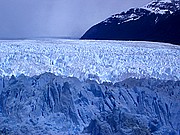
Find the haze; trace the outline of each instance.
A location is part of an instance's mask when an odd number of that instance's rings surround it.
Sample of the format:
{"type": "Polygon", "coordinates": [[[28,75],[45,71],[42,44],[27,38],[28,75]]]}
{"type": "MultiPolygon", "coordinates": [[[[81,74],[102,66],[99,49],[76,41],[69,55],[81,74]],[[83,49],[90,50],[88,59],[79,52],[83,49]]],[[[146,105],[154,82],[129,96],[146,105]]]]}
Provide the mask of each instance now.
{"type": "Polygon", "coordinates": [[[125,11],[132,7],[140,7],[150,2],[152,0],[0,0],[0,39],[11,38],[24,38],[47,37],[68,37],[77,38],[81,37],[86,30],[95,24],[105,19],[113,14],[118,13],[125,11]]]}

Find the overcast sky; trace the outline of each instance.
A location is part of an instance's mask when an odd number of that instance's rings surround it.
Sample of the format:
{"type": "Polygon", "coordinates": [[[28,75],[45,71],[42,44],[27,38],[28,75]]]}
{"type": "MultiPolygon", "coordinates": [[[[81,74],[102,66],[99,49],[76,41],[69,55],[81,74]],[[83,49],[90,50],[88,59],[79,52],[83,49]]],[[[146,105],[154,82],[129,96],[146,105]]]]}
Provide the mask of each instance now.
{"type": "Polygon", "coordinates": [[[22,38],[27,37],[25,38],[40,37],[73,37],[78,38],[89,28],[93,25],[105,19],[113,14],[118,13],[125,11],[132,7],[139,7],[144,5],[150,2],[152,0],[0,0],[0,38],[22,38]]]}

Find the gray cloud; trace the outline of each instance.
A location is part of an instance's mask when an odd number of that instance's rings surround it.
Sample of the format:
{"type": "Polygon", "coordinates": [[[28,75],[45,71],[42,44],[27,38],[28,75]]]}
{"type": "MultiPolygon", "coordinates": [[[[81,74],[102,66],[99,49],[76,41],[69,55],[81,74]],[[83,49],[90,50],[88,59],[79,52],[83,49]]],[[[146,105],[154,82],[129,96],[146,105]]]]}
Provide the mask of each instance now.
{"type": "Polygon", "coordinates": [[[0,0],[0,38],[15,38],[34,37],[49,36],[62,37],[66,36],[71,37],[80,37],[88,28],[97,23],[105,19],[111,15],[126,10],[131,7],[137,7],[142,6],[146,4],[152,0],[92,0],[0,0]]]}

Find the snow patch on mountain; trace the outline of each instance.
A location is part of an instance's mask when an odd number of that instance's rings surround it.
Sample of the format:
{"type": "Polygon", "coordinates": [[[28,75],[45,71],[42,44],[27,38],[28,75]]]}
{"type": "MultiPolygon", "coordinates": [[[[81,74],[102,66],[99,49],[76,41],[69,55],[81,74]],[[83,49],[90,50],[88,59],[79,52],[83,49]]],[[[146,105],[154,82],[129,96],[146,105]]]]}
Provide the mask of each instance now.
{"type": "Polygon", "coordinates": [[[102,22],[106,24],[111,23],[114,21],[118,21],[118,24],[120,24],[131,21],[136,20],[143,16],[143,15],[148,14],[151,12],[145,9],[139,8],[132,8],[130,9],[126,12],[121,12],[123,13],[113,15],[109,18],[102,22]]]}
{"type": "Polygon", "coordinates": [[[178,10],[180,10],[180,1],[178,0],[155,0],[142,7],[138,8],[132,8],[130,9],[126,12],[121,12],[123,13],[113,15],[104,21],[102,22],[106,25],[108,25],[108,23],[112,23],[114,19],[115,20],[118,20],[118,24],[126,23],[127,22],[136,20],[142,17],[142,16],[154,13],[157,14],[171,14],[178,10]]]}
{"type": "Polygon", "coordinates": [[[180,10],[180,1],[178,0],[155,0],[151,2],[144,7],[141,7],[152,12],[162,14],[168,13],[168,12],[172,14],[173,13],[178,10],[180,10]]]}

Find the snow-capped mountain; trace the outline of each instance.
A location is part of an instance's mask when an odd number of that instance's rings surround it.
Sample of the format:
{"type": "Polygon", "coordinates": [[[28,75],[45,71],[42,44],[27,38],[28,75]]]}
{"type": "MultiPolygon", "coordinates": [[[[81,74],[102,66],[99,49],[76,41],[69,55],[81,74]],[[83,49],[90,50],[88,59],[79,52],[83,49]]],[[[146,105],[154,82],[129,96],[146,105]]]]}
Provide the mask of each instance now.
{"type": "Polygon", "coordinates": [[[152,14],[152,13],[161,14],[171,14],[177,11],[178,10],[180,10],[180,1],[178,0],[156,0],[148,4],[143,7],[139,8],[132,8],[127,11],[128,12],[123,12],[119,14],[112,15],[111,17],[104,21],[104,22],[108,22],[111,23],[110,19],[119,19],[119,24],[124,23],[130,21],[136,20],[145,15],[152,14]]]}
{"type": "Polygon", "coordinates": [[[105,22],[109,22],[110,24],[110,20],[113,19],[119,19],[119,24],[124,23],[130,21],[136,20],[145,15],[152,14],[150,13],[163,14],[171,14],[177,11],[178,10],[180,10],[180,1],[178,0],[170,1],[172,0],[156,0],[148,4],[143,7],[139,8],[132,8],[127,11],[128,12],[123,12],[119,14],[111,15],[113,16],[104,21],[105,22]]]}
{"type": "Polygon", "coordinates": [[[91,28],[83,35],[81,39],[110,39],[129,40],[144,40],[155,41],[168,42],[178,44],[180,44],[180,39],[179,35],[180,35],[179,29],[180,29],[179,23],[180,13],[179,15],[180,5],[180,1],[178,0],[157,0],[150,3],[143,7],[139,8],[132,8],[127,11],[128,12],[123,12],[119,14],[112,15],[111,17],[100,23],[96,25],[91,28]],[[169,22],[173,27],[169,27],[168,31],[164,31],[168,25],[164,26],[162,29],[158,29],[160,25],[164,25],[168,19],[169,18],[171,18],[171,16],[177,16],[174,21],[169,22]]]}

